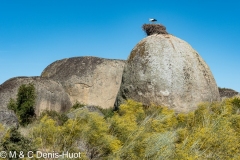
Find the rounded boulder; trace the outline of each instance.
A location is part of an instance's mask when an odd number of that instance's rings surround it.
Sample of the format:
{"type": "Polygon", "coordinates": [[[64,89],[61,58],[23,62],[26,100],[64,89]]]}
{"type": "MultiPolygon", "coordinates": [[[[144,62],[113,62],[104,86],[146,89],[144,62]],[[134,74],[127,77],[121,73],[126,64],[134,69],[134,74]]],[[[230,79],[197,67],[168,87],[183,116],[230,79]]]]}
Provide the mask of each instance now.
{"type": "Polygon", "coordinates": [[[71,104],[69,96],[65,92],[62,86],[56,82],[51,80],[39,77],[16,77],[11,79],[10,79],[5,82],[1,85],[0,86],[0,109],[7,109],[7,106],[10,100],[10,98],[17,99],[18,90],[21,85],[26,84],[32,83],[34,85],[36,94],[35,107],[34,105],[36,115],[39,116],[42,111],[47,110],[53,110],[59,112],[64,112],[71,108],[72,104],[71,104]]]}
{"type": "Polygon", "coordinates": [[[127,99],[132,99],[136,101],[141,102],[145,105],[151,105],[151,104],[167,106],[177,112],[188,112],[196,109],[198,104],[199,103],[205,101],[216,101],[220,98],[216,82],[208,66],[198,53],[186,42],[170,34],[154,34],[147,37],[140,41],[132,50],[123,71],[122,82],[115,104],[116,108],[127,99]]]}
{"type": "Polygon", "coordinates": [[[44,77],[55,81],[61,84],[66,92],[69,96],[72,104],[78,102],[87,105],[99,106],[103,108],[108,108],[113,107],[118,91],[120,87],[122,74],[125,61],[121,60],[114,60],[95,57],[85,56],[87,57],[75,57],[61,60],[54,62],[45,68],[40,77],[44,77]]]}

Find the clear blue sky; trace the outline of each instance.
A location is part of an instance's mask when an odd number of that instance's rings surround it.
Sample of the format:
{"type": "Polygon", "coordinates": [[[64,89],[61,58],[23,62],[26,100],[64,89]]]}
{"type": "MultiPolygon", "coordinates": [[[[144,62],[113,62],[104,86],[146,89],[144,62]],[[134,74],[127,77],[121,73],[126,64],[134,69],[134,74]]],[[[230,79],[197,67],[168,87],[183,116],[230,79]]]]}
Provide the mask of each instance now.
{"type": "Polygon", "coordinates": [[[134,46],[146,35],[141,29],[142,24],[148,23],[148,18],[156,18],[158,22],[166,26],[168,32],[188,42],[203,58],[209,66],[217,82],[218,86],[230,88],[240,91],[240,3],[236,0],[221,1],[217,0],[187,0],[183,1],[179,0],[158,0],[154,1],[148,0],[138,0],[134,1],[126,0],[117,1],[109,0],[90,0],[86,1],[76,0],[0,0],[0,84],[12,77],[21,76],[38,76],[46,66],[55,61],[60,59],[78,56],[94,56],[113,59],[126,59],[134,46]]]}

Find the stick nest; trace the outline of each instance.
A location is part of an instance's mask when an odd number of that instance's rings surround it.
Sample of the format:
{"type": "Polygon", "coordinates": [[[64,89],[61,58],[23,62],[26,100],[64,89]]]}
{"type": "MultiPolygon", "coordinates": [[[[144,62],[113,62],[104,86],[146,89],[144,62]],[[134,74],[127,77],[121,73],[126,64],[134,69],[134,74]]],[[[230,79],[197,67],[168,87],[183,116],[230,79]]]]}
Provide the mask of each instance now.
{"type": "Polygon", "coordinates": [[[167,30],[166,32],[166,27],[160,24],[144,24],[142,27],[142,29],[146,32],[147,36],[149,36],[155,34],[168,34],[167,30]]]}

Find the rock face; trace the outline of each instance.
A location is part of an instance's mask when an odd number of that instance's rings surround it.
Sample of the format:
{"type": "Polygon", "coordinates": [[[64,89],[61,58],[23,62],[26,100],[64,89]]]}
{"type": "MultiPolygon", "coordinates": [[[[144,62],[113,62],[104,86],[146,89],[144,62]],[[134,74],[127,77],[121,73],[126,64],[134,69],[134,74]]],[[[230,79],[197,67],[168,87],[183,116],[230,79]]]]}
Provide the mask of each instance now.
{"type": "Polygon", "coordinates": [[[51,64],[42,72],[41,77],[45,77],[55,81],[61,83],[64,88],[66,92],[69,96],[72,104],[78,102],[89,105],[100,106],[103,108],[113,107],[120,85],[121,81],[122,74],[125,61],[119,60],[110,60],[101,58],[93,57],[75,57],[77,58],[72,58],[60,60],[55,62],[51,64]]]}
{"type": "Polygon", "coordinates": [[[61,85],[54,81],[38,77],[16,77],[18,78],[13,78],[0,85],[0,108],[3,109],[7,109],[7,105],[9,102],[10,98],[16,99],[18,88],[23,84],[33,83],[35,87],[36,91],[37,98],[36,99],[35,111],[36,115],[39,115],[41,111],[46,110],[54,110],[58,112],[62,112],[68,110],[72,105],[68,96],[65,92],[61,85]]]}
{"type": "Polygon", "coordinates": [[[0,113],[0,123],[6,125],[6,126],[10,126],[13,127],[18,128],[19,124],[18,120],[16,116],[13,111],[3,110],[1,110],[0,113]]]}
{"type": "Polygon", "coordinates": [[[230,98],[234,96],[238,95],[240,94],[236,91],[232,89],[226,88],[217,88],[219,89],[220,97],[223,98],[225,97],[230,98]]]}
{"type": "Polygon", "coordinates": [[[155,104],[168,106],[178,112],[187,112],[196,109],[198,103],[204,101],[215,101],[220,99],[217,85],[211,72],[208,66],[196,51],[186,42],[178,38],[168,34],[155,34],[145,38],[137,44],[131,53],[124,68],[122,79],[122,83],[114,106],[117,107],[127,99],[132,99],[141,102],[145,105],[155,104]]]}

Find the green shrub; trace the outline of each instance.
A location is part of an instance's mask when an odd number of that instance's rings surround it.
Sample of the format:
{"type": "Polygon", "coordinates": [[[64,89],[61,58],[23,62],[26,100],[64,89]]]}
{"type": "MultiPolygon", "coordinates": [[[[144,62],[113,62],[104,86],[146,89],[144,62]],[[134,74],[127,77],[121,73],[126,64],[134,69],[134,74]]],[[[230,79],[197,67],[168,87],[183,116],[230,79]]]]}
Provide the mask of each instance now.
{"type": "Polygon", "coordinates": [[[71,107],[74,109],[82,108],[82,107],[86,106],[86,105],[79,102],[77,102],[71,107]]]}
{"type": "Polygon", "coordinates": [[[103,114],[105,119],[110,118],[114,115],[114,111],[115,112],[113,108],[107,108],[105,109],[97,106],[97,107],[103,114]]]}
{"type": "Polygon", "coordinates": [[[11,98],[10,99],[10,100],[7,106],[8,109],[11,110],[13,110],[16,114],[17,108],[17,104],[15,100],[11,98]]]}
{"type": "Polygon", "coordinates": [[[18,117],[21,125],[26,125],[30,123],[33,119],[35,116],[34,108],[36,96],[35,92],[35,88],[33,84],[31,83],[29,84],[24,84],[19,87],[17,95],[17,100],[10,99],[10,101],[7,107],[15,112],[15,113],[18,117]]]}

